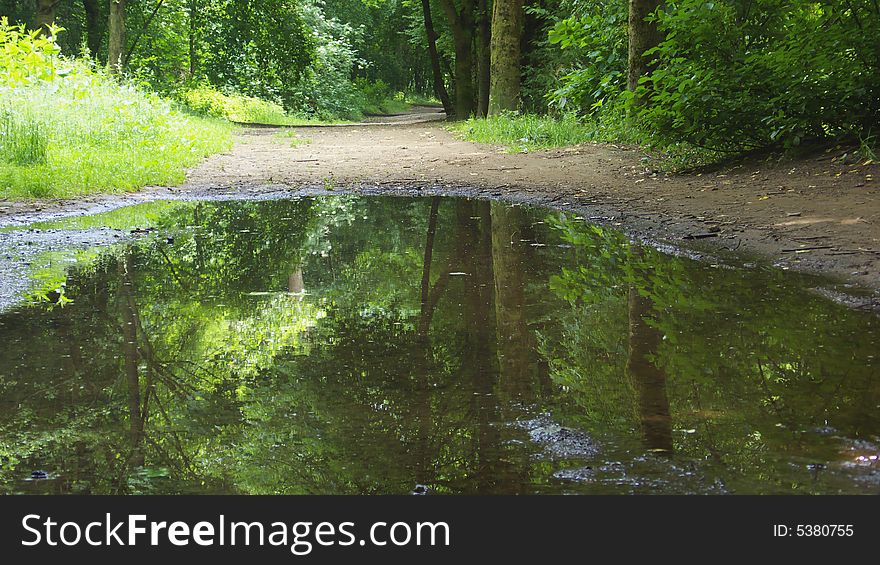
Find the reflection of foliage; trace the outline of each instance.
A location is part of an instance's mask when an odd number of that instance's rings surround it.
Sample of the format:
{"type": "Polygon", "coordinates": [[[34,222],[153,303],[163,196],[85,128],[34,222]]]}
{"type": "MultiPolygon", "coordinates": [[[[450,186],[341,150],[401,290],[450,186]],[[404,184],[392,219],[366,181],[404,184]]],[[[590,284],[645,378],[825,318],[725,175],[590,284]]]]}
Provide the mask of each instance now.
{"type": "Polygon", "coordinates": [[[419,334],[429,201],[335,198],[282,202],[181,204],[148,219],[157,232],[90,256],[66,273],[66,289],[76,300],[61,310],[27,306],[0,316],[0,491],[150,493],[191,492],[304,493],[403,493],[419,482],[439,492],[620,491],[628,488],[615,481],[575,484],[553,480],[556,471],[594,462],[549,460],[521,426],[524,419],[589,431],[602,441],[603,459],[627,465],[659,465],[673,476],[677,471],[643,455],[638,428],[644,421],[643,388],[626,374],[632,347],[633,295],[649,306],[643,317],[664,338],[644,354],[664,372],[677,461],[695,470],[704,490],[719,478],[728,489],[752,491],[853,489],[852,483],[805,482],[802,461],[836,461],[845,442],[877,434],[876,319],[843,310],[798,288],[786,274],[717,269],[629,244],[620,234],[559,214],[533,224],[534,216],[470,201],[440,204],[427,287],[438,294],[428,332],[419,334]],[[27,484],[17,479],[44,467],[59,479],[27,484]],[[812,430],[826,422],[838,431],[820,436],[812,430]]]}
{"type": "Polygon", "coordinates": [[[870,406],[877,401],[877,389],[872,380],[876,372],[872,350],[877,346],[869,333],[878,327],[875,317],[846,312],[840,307],[796,289],[784,273],[731,271],[664,255],[623,241],[618,234],[562,216],[548,221],[572,247],[578,266],[551,277],[551,289],[570,304],[570,311],[561,318],[559,334],[545,334],[540,348],[549,359],[553,381],[574,391],[590,422],[623,399],[631,393],[625,371],[626,355],[627,294],[632,288],[652,304],[648,323],[661,331],[662,341],[652,357],[666,375],[674,426],[683,432],[676,436],[676,449],[698,459],[706,457],[718,464],[720,474],[735,477],[748,473],[748,467],[777,468],[762,480],[778,481],[783,486],[790,470],[781,469],[778,453],[801,449],[818,458],[827,457],[834,441],[813,439],[809,444],[798,441],[802,433],[829,425],[841,432],[858,436],[880,424],[870,406]]]}

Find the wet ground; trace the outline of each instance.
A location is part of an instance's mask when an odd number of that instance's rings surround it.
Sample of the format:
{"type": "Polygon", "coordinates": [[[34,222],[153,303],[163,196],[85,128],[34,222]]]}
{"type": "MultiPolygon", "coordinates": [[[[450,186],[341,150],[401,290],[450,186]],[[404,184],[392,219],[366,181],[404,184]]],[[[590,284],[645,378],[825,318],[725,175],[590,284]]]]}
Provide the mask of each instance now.
{"type": "Polygon", "coordinates": [[[0,273],[0,493],[408,493],[422,484],[434,493],[880,493],[880,317],[839,303],[859,301],[858,293],[835,281],[783,271],[734,255],[703,255],[642,245],[579,214],[484,200],[336,195],[260,201],[159,201],[0,231],[7,266],[0,273]]]}
{"type": "Polygon", "coordinates": [[[595,143],[542,151],[526,151],[521,147],[506,148],[463,141],[436,119],[443,117],[435,108],[418,107],[401,116],[371,118],[375,123],[303,128],[246,127],[237,132],[233,150],[210,157],[188,174],[184,186],[169,188],[148,188],[134,195],[91,196],[68,201],[0,202],[0,226],[31,221],[51,216],[89,213],[149,199],[260,198],[328,192],[403,195],[450,195],[502,199],[574,212],[643,240],[701,247],[713,252],[744,251],[787,269],[830,275],[875,291],[874,304],[880,306],[880,198],[876,198],[880,164],[863,158],[850,146],[819,147],[799,157],[751,157],[719,167],[677,174],[663,174],[658,156],[637,147],[595,143]]]}

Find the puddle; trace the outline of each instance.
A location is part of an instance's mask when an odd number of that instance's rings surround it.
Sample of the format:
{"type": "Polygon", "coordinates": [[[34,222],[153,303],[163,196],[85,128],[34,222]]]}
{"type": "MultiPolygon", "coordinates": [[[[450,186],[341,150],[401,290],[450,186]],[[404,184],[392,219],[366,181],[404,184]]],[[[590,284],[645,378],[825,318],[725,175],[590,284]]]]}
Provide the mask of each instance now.
{"type": "Polygon", "coordinates": [[[707,493],[880,493],[880,318],[842,306],[826,298],[824,280],[771,269],[690,260],[630,243],[620,234],[571,214],[467,199],[328,196],[261,202],[160,202],[0,231],[0,493],[707,493]]]}

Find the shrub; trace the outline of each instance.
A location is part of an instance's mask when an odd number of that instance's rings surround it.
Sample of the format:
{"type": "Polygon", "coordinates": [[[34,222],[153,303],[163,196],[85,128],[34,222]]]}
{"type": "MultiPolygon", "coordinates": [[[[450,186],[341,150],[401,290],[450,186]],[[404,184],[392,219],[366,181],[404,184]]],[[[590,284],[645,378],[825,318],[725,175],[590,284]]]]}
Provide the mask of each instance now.
{"type": "Polygon", "coordinates": [[[62,57],[53,41],[2,20],[0,26],[0,127],[0,197],[59,197],[103,191],[133,190],[146,185],[163,185],[183,181],[185,167],[193,165],[204,155],[227,148],[231,143],[230,126],[214,121],[188,117],[173,109],[171,102],[127,84],[120,83],[85,62],[62,57]]]}
{"type": "Polygon", "coordinates": [[[642,95],[650,97],[638,115],[659,145],[684,141],[717,151],[735,152],[773,145],[792,147],[807,139],[866,133],[880,118],[880,60],[877,55],[877,39],[880,35],[880,13],[874,0],[831,0],[822,3],[804,0],[788,3],[777,0],[760,0],[744,3],[733,0],[674,0],[655,14],[665,39],[654,51],[659,67],[642,81],[642,95]]]}
{"type": "Polygon", "coordinates": [[[279,104],[257,98],[234,93],[225,94],[209,86],[202,86],[194,89],[184,91],[178,95],[182,103],[191,110],[202,115],[221,118],[234,122],[253,123],[284,124],[288,117],[283,107],[279,104]]]}
{"type": "Polygon", "coordinates": [[[614,100],[626,87],[627,57],[628,42],[627,35],[627,2],[620,0],[603,0],[586,6],[588,13],[581,16],[574,16],[558,21],[548,34],[549,43],[557,45],[564,51],[569,51],[575,62],[571,69],[559,78],[561,85],[546,96],[552,107],[564,112],[576,112],[580,114],[592,114],[614,100]]]}

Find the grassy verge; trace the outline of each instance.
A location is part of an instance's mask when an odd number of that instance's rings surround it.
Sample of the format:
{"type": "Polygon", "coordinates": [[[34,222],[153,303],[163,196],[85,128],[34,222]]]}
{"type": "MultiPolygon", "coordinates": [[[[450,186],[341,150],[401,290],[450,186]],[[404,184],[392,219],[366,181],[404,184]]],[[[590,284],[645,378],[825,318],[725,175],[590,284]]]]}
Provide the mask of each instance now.
{"type": "Polygon", "coordinates": [[[411,108],[414,103],[405,93],[390,94],[383,91],[374,91],[360,95],[359,107],[345,116],[328,116],[323,114],[309,115],[300,115],[288,113],[281,105],[274,102],[235,93],[225,93],[208,86],[182,91],[177,97],[186,110],[197,115],[219,118],[233,122],[286,126],[312,126],[356,123],[365,115],[379,115],[403,113],[411,108]]]}
{"type": "Polygon", "coordinates": [[[442,107],[441,103],[437,98],[416,93],[404,93],[403,100],[408,104],[412,106],[429,106],[442,107]]]}
{"type": "Polygon", "coordinates": [[[232,122],[262,124],[283,126],[322,125],[342,123],[348,123],[344,120],[324,119],[289,114],[281,105],[274,102],[235,93],[225,93],[208,86],[204,86],[183,91],[178,94],[179,101],[189,112],[202,116],[222,119],[232,122]]]}
{"type": "Polygon", "coordinates": [[[482,119],[473,118],[463,122],[454,123],[449,126],[459,137],[470,141],[504,146],[508,152],[516,153],[570,146],[589,142],[630,144],[643,146],[646,152],[645,159],[661,170],[676,171],[717,163],[731,156],[683,143],[658,147],[652,143],[651,135],[638,128],[620,112],[609,112],[592,119],[585,119],[570,115],[555,117],[543,115],[509,113],[482,119]]]}
{"type": "Polygon", "coordinates": [[[557,117],[509,113],[482,119],[473,118],[466,121],[455,123],[450,126],[461,138],[471,141],[505,146],[509,152],[513,153],[569,146],[590,142],[633,142],[636,137],[635,132],[630,131],[601,122],[584,121],[572,115],[557,117]]]}
{"type": "Polygon", "coordinates": [[[130,191],[144,186],[177,184],[184,180],[186,168],[195,165],[203,156],[230,148],[232,126],[221,121],[187,116],[174,109],[168,101],[130,85],[118,82],[84,62],[61,57],[54,42],[1,21],[3,50],[0,56],[0,198],[14,199],[71,197],[94,193],[130,191]]]}

